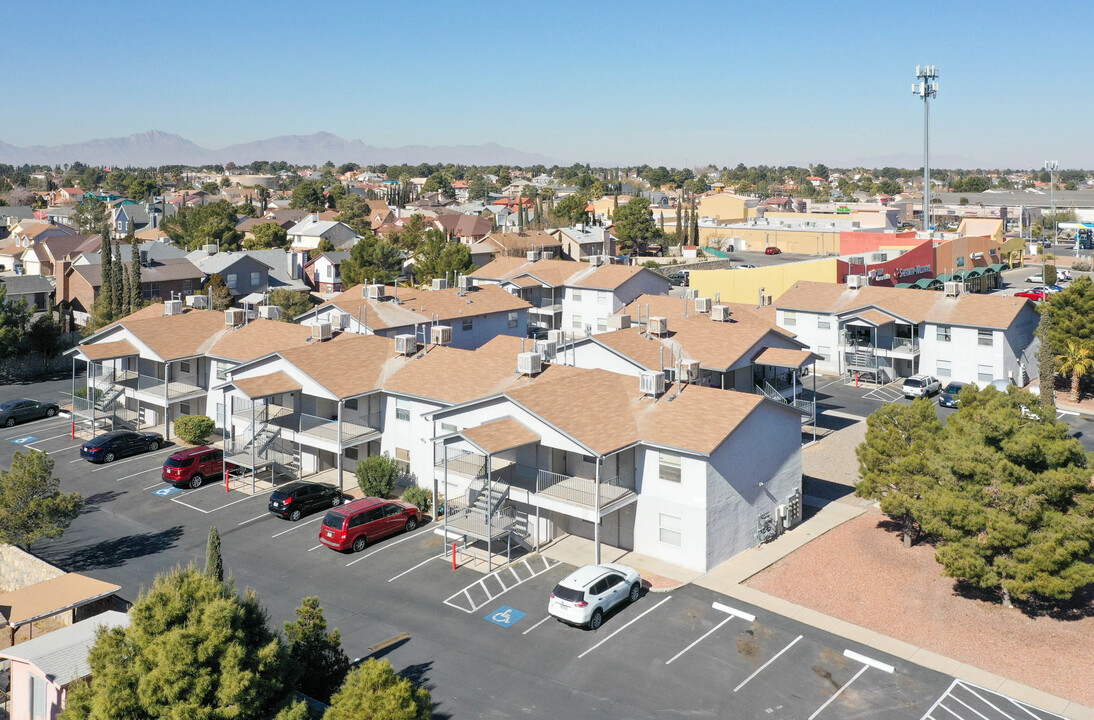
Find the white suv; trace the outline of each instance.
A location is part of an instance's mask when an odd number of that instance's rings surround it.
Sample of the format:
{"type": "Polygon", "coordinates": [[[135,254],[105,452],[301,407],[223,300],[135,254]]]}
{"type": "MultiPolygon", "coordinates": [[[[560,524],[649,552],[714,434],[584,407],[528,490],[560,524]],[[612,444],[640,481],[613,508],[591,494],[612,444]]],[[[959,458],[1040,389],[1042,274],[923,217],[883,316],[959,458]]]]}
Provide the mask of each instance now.
{"type": "Polygon", "coordinates": [[[923,374],[917,374],[906,379],[902,387],[903,396],[907,398],[924,397],[930,397],[940,391],[941,385],[937,379],[931,376],[923,374]]]}
{"type": "Polygon", "coordinates": [[[641,579],[638,572],[630,567],[613,563],[587,565],[575,571],[558,583],[552,592],[548,606],[548,614],[565,623],[595,630],[601,626],[604,614],[624,601],[634,602],[638,600],[641,590],[641,579]]]}

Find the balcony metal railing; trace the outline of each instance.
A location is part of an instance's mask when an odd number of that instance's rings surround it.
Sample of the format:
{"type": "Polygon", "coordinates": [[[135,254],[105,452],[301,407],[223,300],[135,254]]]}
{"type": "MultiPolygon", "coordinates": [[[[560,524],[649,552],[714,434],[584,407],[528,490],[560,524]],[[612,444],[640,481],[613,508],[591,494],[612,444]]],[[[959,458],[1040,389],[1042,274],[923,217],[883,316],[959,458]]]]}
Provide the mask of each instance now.
{"type": "Polygon", "coordinates": [[[443,453],[443,448],[439,448],[435,456],[435,467],[442,470],[446,465],[449,472],[472,478],[478,479],[486,477],[486,457],[480,454],[469,451],[463,451],[449,455],[446,462],[443,453]]]}
{"type": "Polygon", "coordinates": [[[919,346],[918,337],[908,338],[893,337],[891,340],[891,348],[893,351],[915,353],[919,352],[919,346]]]}
{"type": "MultiPolygon", "coordinates": [[[[292,407],[282,405],[257,403],[253,404],[245,401],[241,402],[238,398],[234,398],[232,405],[232,417],[239,420],[249,423],[253,420],[260,422],[274,422],[283,418],[292,416],[294,411],[292,407]]],[[[284,423],[276,423],[283,426],[288,426],[284,423]]]]}
{"type": "Polygon", "coordinates": [[[496,538],[507,533],[517,525],[518,516],[513,506],[502,506],[489,517],[486,511],[464,502],[453,500],[447,500],[445,504],[446,521],[449,527],[476,537],[484,538],[491,537],[496,538]]]}
{"type": "MultiPolygon", "coordinates": [[[[576,477],[540,470],[537,474],[536,493],[588,507],[596,507],[597,483],[595,479],[576,477]]],[[[600,480],[600,505],[603,507],[635,491],[634,471],[627,471],[612,478],[600,480]]]]}
{"type": "MultiPolygon", "coordinates": [[[[379,431],[382,421],[382,412],[373,412],[351,416],[343,416],[341,438],[342,442],[353,440],[379,431]]],[[[338,418],[323,417],[300,413],[298,434],[338,442],[338,418]]]]}
{"type": "Polygon", "coordinates": [[[561,300],[548,297],[542,297],[538,298],[535,298],[529,301],[533,308],[550,312],[556,312],[561,311],[562,305],[561,300]]]}
{"type": "MultiPolygon", "coordinates": [[[[154,376],[140,374],[137,379],[137,390],[145,392],[162,397],[164,392],[165,380],[154,376]]],[[[167,384],[167,397],[171,397],[202,392],[204,388],[187,380],[174,380],[167,384]]]]}

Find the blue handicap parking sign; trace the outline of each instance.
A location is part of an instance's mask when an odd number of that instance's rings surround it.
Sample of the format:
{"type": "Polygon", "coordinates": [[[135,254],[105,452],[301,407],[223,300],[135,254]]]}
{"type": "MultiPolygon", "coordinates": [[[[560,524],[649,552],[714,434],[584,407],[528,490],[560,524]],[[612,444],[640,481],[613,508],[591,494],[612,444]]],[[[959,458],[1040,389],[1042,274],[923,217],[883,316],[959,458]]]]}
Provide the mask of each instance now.
{"type": "Polygon", "coordinates": [[[25,437],[15,438],[10,441],[15,444],[25,444],[36,441],[38,438],[35,436],[23,436],[25,437]]]}
{"type": "Polygon", "coordinates": [[[178,488],[170,486],[166,487],[160,488],[153,491],[151,493],[162,497],[167,497],[176,493],[182,492],[182,490],[178,488]]]}
{"type": "Polygon", "coordinates": [[[509,606],[503,606],[487,615],[484,619],[503,627],[507,628],[513,625],[527,615],[525,613],[517,610],[509,606]]]}

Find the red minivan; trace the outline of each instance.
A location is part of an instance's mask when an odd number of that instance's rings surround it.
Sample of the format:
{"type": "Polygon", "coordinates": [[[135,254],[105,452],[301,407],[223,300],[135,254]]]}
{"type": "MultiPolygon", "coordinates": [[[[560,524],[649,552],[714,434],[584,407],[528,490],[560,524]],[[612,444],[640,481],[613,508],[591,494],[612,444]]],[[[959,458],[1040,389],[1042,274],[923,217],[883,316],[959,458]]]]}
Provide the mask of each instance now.
{"type": "Polygon", "coordinates": [[[413,531],[421,521],[421,513],[415,505],[401,500],[388,500],[370,497],[351,502],[329,511],[323,520],[319,533],[319,541],[334,550],[345,551],[352,549],[355,553],[363,550],[368,543],[404,530],[413,531]]]}
{"type": "Polygon", "coordinates": [[[162,473],[162,480],[176,486],[187,486],[195,489],[201,486],[206,480],[220,478],[223,474],[223,450],[207,446],[202,446],[185,449],[172,455],[164,462],[162,473]]]}

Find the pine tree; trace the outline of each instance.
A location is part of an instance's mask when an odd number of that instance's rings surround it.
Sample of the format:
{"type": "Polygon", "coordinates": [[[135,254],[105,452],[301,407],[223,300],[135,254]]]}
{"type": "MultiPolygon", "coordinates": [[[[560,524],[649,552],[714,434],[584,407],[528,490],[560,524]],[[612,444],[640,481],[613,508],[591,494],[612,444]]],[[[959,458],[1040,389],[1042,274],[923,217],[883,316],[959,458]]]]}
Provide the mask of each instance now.
{"type": "Polygon", "coordinates": [[[691,236],[689,244],[697,246],[699,245],[699,231],[697,211],[693,200],[691,211],[691,236]]]}
{"type": "Polygon", "coordinates": [[[217,526],[214,525],[210,527],[207,542],[206,558],[205,567],[205,575],[218,581],[224,581],[224,569],[221,551],[221,543],[217,526]]]}
{"type": "Polygon", "coordinates": [[[675,234],[675,245],[681,245],[685,244],[684,237],[684,228],[686,220],[685,215],[685,209],[682,202],[677,204],[677,212],[675,234]]]}
{"type": "Polygon", "coordinates": [[[131,307],[131,295],[129,285],[129,279],[130,277],[128,272],[121,272],[122,282],[119,317],[123,317],[132,312],[131,307]]]}
{"type": "Polygon", "coordinates": [[[113,266],[111,271],[112,289],[112,309],[115,319],[122,317],[125,314],[124,307],[128,303],[128,299],[123,290],[123,278],[126,271],[122,261],[123,248],[120,239],[114,247],[114,256],[112,262],[113,266]]]}
{"type": "Polygon", "coordinates": [[[329,708],[324,715],[324,720],[426,720],[432,716],[430,692],[424,687],[415,688],[408,679],[395,673],[388,660],[377,660],[370,658],[349,673],[343,686],[333,697],[329,708]]]}
{"type": "Polygon", "coordinates": [[[100,249],[101,265],[100,297],[106,323],[112,322],[117,317],[115,313],[116,301],[113,295],[114,286],[113,277],[113,243],[108,233],[105,237],[105,245],[100,249]]]}
{"type": "Polygon", "coordinates": [[[290,658],[295,662],[299,680],[298,685],[299,690],[310,697],[328,704],[332,695],[341,686],[350,667],[350,662],[340,644],[340,634],[337,628],[327,633],[327,626],[318,597],[305,597],[297,609],[295,622],[283,624],[290,658]]]}
{"type": "Polygon", "coordinates": [[[131,265],[130,294],[131,292],[130,302],[133,312],[140,308],[143,304],[142,278],[141,277],[142,270],[138,245],[137,250],[131,265]]]}

